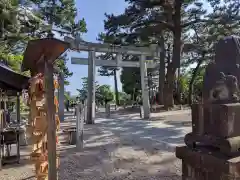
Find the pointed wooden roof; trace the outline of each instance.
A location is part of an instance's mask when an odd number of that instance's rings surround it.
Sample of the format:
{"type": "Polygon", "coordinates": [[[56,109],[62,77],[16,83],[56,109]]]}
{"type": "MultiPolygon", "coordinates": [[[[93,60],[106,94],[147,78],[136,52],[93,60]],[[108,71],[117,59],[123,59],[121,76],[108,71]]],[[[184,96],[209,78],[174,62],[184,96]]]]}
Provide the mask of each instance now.
{"type": "Polygon", "coordinates": [[[44,70],[44,59],[53,64],[55,60],[69,48],[69,43],[67,43],[58,39],[52,38],[45,38],[43,39],[33,40],[29,41],[26,49],[24,53],[24,57],[22,65],[22,71],[26,71],[29,70],[33,73],[37,73],[45,71],[44,70]]]}

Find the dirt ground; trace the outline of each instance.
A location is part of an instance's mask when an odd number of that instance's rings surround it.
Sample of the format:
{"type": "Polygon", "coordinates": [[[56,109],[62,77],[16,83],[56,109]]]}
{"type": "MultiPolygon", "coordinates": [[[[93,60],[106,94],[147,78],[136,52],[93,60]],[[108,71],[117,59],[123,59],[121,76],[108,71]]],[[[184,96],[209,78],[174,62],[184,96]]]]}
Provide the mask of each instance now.
{"type": "MultiPolygon", "coordinates": [[[[76,152],[75,146],[64,145],[60,145],[59,149],[60,153],[60,159],[59,180],[134,180],[181,180],[181,162],[175,156],[175,147],[183,145],[183,139],[185,134],[191,130],[190,113],[185,112],[177,114],[172,113],[160,117],[156,120],[152,121],[141,120],[135,115],[120,115],[116,114],[111,117],[113,119],[97,118],[94,125],[86,125],[84,132],[84,149],[80,152],[76,152]]],[[[0,173],[0,180],[30,180],[34,179],[33,166],[28,160],[22,160],[21,165],[9,166],[5,166],[0,173]]],[[[62,128],[74,124],[74,117],[68,116],[65,123],[62,123],[62,128]]],[[[28,159],[27,149],[23,158],[28,159]]],[[[65,139],[62,135],[61,139],[65,139]]]]}

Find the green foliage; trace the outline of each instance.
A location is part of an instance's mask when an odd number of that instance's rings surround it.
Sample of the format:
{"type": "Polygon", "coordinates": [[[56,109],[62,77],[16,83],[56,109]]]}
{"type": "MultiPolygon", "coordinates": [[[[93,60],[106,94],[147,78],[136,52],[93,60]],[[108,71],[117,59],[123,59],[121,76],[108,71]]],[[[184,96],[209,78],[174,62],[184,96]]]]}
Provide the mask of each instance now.
{"type": "MultiPolygon", "coordinates": [[[[131,0],[126,0],[128,6],[123,14],[117,15],[110,14],[106,15],[105,26],[106,35],[102,34],[100,35],[107,41],[123,45],[134,44],[140,46],[148,46],[152,43],[156,43],[160,45],[162,36],[171,36],[167,39],[167,43],[171,42],[170,47],[171,50],[169,58],[166,57],[167,64],[168,66],[166,79],[167,83],[165,83],[167,90],[165,91],[173,97],[173,91],[175,79],[174,75],[179,64],[180,64],[181,50],[182,43],[180,39],[185,39],[189,36],[182,34],[191,30],[193,25],[198,24],[205,18],[206,10],[203,9],[203,3],[196,0],[186,1],[153,1],[131,0]]],[[[140,77],[139,70],[132,68],[123,68],[121,77],[121,81],[123,84],[123,90],[127,93],[132,94],[136,97],[136,92],[139,92],[140,87],[139,84],[140,77]]],[[[132,60],[137,57],[126,57],[126,59],[132,60]]],[[[172,99],[168,97],[168,101],[172,99]]],[[[165,48],[163,45],[161,48],[165,48]]],[[[154,74],[158,74],[155,71],[154,74]]]]}
{"type": "Polygon", "coordinates": [[[189,82],[189,78],[188,74],[183,74],[185,75],[180,76],[179,80],[180,84],[179,82],[180,85],[181,93],[186,94],[187,96],[188,92],[188,88],[189,90],[188,86],[189,82]]]}
{"type": "MultiPolygon", "coordinates": [[[[50,30],[54,29],[62,36],[68,34],[74,35],[83,33],[87,31],[86,26],[84,19],[77,21],[75,19],[77,16],[77,10],[74,0],[61,0],[57,1],[53,0],[50,1],[46,0],[26,0],[24,6],[25,7],[20,6],[20,1],[16,0],[1,0],[0,3],[0,61],[7,65],[15,71],[21,73],[21,65],[23,58],[23,51],[25,50],[28,40],[45,37],[50,30]],[[50,28],[45,24],[50,24],[52,28],[50,28]]],[[[67,57],[64,55],[57,60],[57,65],[60,70],[64,75],[65,81],[65,85],[69,83],[65,80],[73,74],[69,70],[66,65],[67,57]]],[[[23,72],[24,75],[30,76],[30,72],[23,72]]]]}
{"type": "Polygon", "coordinates": [[[65,100],[70,100],[71,97],[70,97],[69,93],[65,92],[64,93],[65,100]]]}
{"type": "Polygon", "coordinates": [[[31,12],[32,11],[28,11],[24,8],[20,7],[19,1],[15,0],[4,0],[0,1],[0,36],[0,52],[2,53],[6,53],[6,54],[10,52],[13,53],[17,52],[18,54],[22,52],[25,48],[25,46],[28,40],[33,39],[35,36],[35,32],[39,29],[40,25],[40,23],[39,19],[34,18],[31,12]]]}
{"type": "MultiPolygon", "coordinates": [[[[34,14],[36,14],[39,18],[45,21],[51,25],[50,32],[52,29],[60,34],[60,36],[64,36],[68,34],[75,35],[87,32],[86,25],[86,24],[83,18],[78,21],[74,21],[77,16],[77,9],[74,0],[58,0],[60,1],[52,0],[28,0],[32,3],[38,8],[34,11],[38,12],[34,14]]],[[[72,76],[72,72],[70,72],[66,65],[67,58],[66,55],[62,55],[57,61],[57,65],[58,67],[64,75],[65,83],[66,86],[70,83],[67,80],[68,77],[72,76]]],[[[49,30],[44,27],[38,31],[41,33],[38,35],[47,35],[45,34],[49,32],[49,30]]]]}
{"type": "Polygon", "coordinates": [[[203,84],[203,79],[205,71],[205,67],[201,67],[199,71],[198,75],[195,80],[194,83],[194,89],[193,94],[195,99],[198,99],[196,98],[201,97],[203,84]]]}
{"type": "MultiPolygon", "coordinates": [[[[102,76],[113,76],[114,74],[114,70],[119,70],[119,68],[115,67],[100,67],[100,69],[98,71],[101,77],[102,76]]],[[[106,43],[110,43],[115,44],[114,39],[111,39],[111,36],[109,36],[103,33],[100,33],[98,36],[97,40],[99,40],[101,42],[106,43]]],[[[101,60],[102,59],[109,60],[114,60],[116,58],[113,54],[109,53],[105,53],[107,54],[100,55],[101,60]]]]}
{"type": "MultiPolygon", "coordinates": [[[[0,58],[5,61],[8,65],[16,71],[20,71],[20,64],[22,60],[21,54],[22,54],[26,46],[28,40],[37,38],[42,37],[46,37],[47,33],[53,29],[57,32],[62,36],[69,34],[74,35],[83,33],[87,31],[86,26],[84,19],[80,19],[79,21],[74,21],[77,16],[77,10],[74,0],[62,0],[58,1],[52,0],[51,1],[45,0],[29,0],[25,1],[25,8],[20,7],[19,1],[13,0],[4,0],[0,2],[0,58]],[[45,24],[50,24],[50,28],[45,24]],[[27,7],[31,7],[31,10],[27,8],[27,7]]],[[[67,57],[64,55],[58,59],[57,64],[58,67],[64,75],[65,80],[65,84],[69,84],[66,79],[71,76],[72,76],[72,72],[70,72],[66,65],[67,57]]]]}
{"type": "Polygon", "coordinates": [[[114,93],[112,91],[110,86],[108,85],[101,85],[97,88],[96,93],[96,97],[97,101],[102,103],[107,102],[113,101],[114,99],[114,93]]]}
{"type": "Polygon", "coordinates": [[[77,97],[75,96],[70,96],[68,100],[69,100],[69,102],[70,106],[74,107],[74,104],[75,106],[78,102],[77,101],[77,97]]]}
{"type": "MultiPolygon", "coordinates": [[[[191,27],[194,30],[193,33],[188,40],[187,44],[185,43],[183,50],[185,53],[183,57],[184,63],[182,64],[184,69],[188,69],[193,64],[197,64],[196,68],[192,69],[192,68],[184,73],[188,75],[189,79],[189,83],[193,81],[192,93],[193,101],[195,101],[201,97],[201,92],[203,81],[203,77],[206,65],[211,61],[213,61],[215,57],[215,43],[220,39],[225,36],[234,35],[239,35],[239,31],[240,25],[239,21],[240,17],[239,11],[240,3],[233,0],[229,1],[225,1],[221,3],[217,0],[212,0],[208,2],[210,2],[214,12],[208,14],[207,17],[208,21],[197,24],[191,27]]],[[[191,84],[188,85],[191,86],[191,84]]]]}
{"type": "Polygon", "coordinates": [[[12,68],[14,71],[19,72],[20,70],[21,63],[23,59],[23,56],[21,55],[8,54],[2,53],[0,51],[0,59],[4,60],[5,61],[4,63],[12,68]]]}
{"type": "Polygon", "coordinates": [[[140,69],[138,68],[134,68],[126,67],[128,68],[123,68],[122,72],[120,76],[120,79],[122,84],[122,88],[124,92],[131,95],[132,97],[133,98],[138,96],[140,92],[141,88],[140,71],[140,69]]]}
{"type": "Polygon", "coordinates": [[[64,76],[65,81],[64,82],[65,85],[69,85],[69,82],[66,80],[67,78],[72,76],[73,74],[73,73],[69,71],[68,67],[66,66],[67,60],[67,54],[62,55],[64,56],[59,57],[57,61],[56,62],[57,66],[60,70],[61,72],[64,76]]]}
{"type": "Polygon", "coordinates": [[[130,101],[131,103],[131,95],[127,94],[124,92],[119,92],[119,103],[120,105],[124,105],[129,104],[130,101]]]}
{"type": "MultiPolygon", "coordinates": [[[[85,100],[87,98],[88,92],[88,77],[83,77],[82,79],[81,77],[82,87],[81,89],[77,89],[77,90],[79,93],[79,97],[81,100],[85,100]]],[[[100,86],[96,80],[95,84],[96,90],[96,92],[99,86],[100,86]]]]}
{"type": "Polygon", "coordinates": [[[59,31],[60,35],[64,35],[67,33],[69,33],[73,35],[78,34],[82,32],[86,32],[86,24],[84,20],[85,19],[82,19],[76,22],[75,19],[77,16],[77,9],[74,0],[58,0],[60,1],[52,0],[29,0],[36,5],[38,10],[37,10],[39,18],[40,18],[45,21],[57,28],[59,28],[59,31]]]}
{"type": "Polygon", "coordinates": [[[18,4],[16,0],[3,0],[1,1],[0,2],[0,24],[1,28],[0,29],[0,33],[1,41],[7,40],[8,36],[13,33],[18,33],[20,30],[19,22],[17,18],[17,12],[18,4]]]}
{"type": "MultiPolygon", "coordinates": [[[[105,101],[110,101],[114,100],[114,96],[112,91],[109,85],[99,85],[98,82],[95,82],[96,92],[96,101],[100,102],[100,103],[104,104],[105,101]]],[[[82,80],[82,87],[81,89],[77,89],[78,93],[79,91],[79,96],[77,96],[81,99],[79,100],[85,100],[87,98],[88,92],[88,79],[87,77],[83,77],[82,80]]]]}
{"type": "MultiPolygon", "coordinates": [[[[199,68],[193,80],[193,92],[194,96],[200,96],[204,71],[206,64],[214,59],[214,46],[217,40],[228,35],[239,35],[240,15],[239,10],[240,2],[233,0],[226,1],[212,0],[208,0],[200,1],[196,0],[180,1],[158,1],[126,0],[128,6],[123,14],[118,15],[108,14],[104,23],[105,29],[104,33],[99,34],[98,41],[121,45],[127,45],[132,44],[140,46],[148,46],[152,43],[158,44],[165,53],[163,57],[167,70],[165,79],[165,83],[168,87],[166,94],[171,93],[174,86],[172,86],[176,79],[174,76],[181,58],[181,74],[179,81],[181,90],[184,94],[189,93],[189,84],[196,68],[190,68],[194,64],[199,64],[199,68]],[[209,2],[213,10],[210,14],[206,14],[203,4],[209,2]],[[161,39],[165,41],[161,45],[161,39]]],[[[34,9],[30,12],[23,11],[19,6],[19,1],[13,0],[2,0],[0,3],[0,58],[15,71],[20,72],[20,65],[23,58],[22,53],[28,40],[40,37],[44,37],[52,28],[62,36],[68,34],[75,35],[84,33],[87,31],[84,19],[76,21],[77,11],[74,0],[30,0],[24,1],[34,9]],[[51,25],[51,28],[42,25],[43,21],[51,25]]],[[[140,93],[141,88],[140,83],[140,73],[138,68],[123,68],[121,75],[121,80],[123,87],[123,91],[131,97],[130,99],[135,99],[140,93]]],[[[72,74],[66,66],[67,57],[64,55],[57,60],[57,65],[64,75],[65,80],[72,74]]],[[[96,97],[102,100],[101,97],[111,97],[110,88],[105,85],[101,86],[96,83],[97,89],[96,97]]],[[[117,67],[103,67],[99,70],[100,76],[113,76],[117,67]]],[[[83,88],[79,90],[81,98],[86,98],[87,94],[87,78],[83,78],[83,88]]],[[[137,61],[138,57],[123,55],[123,61],[137,61]]],[[[111,61],[116,57],[112,54],[108,53],[100,57],[111,61]]],[[[157,76],[159,69],[147,72],[157,76]]],[[[118,93],[122,101],[121,93],[118,93]]],[[[25,75],[29,75],[28,71],[25,75]]]]}

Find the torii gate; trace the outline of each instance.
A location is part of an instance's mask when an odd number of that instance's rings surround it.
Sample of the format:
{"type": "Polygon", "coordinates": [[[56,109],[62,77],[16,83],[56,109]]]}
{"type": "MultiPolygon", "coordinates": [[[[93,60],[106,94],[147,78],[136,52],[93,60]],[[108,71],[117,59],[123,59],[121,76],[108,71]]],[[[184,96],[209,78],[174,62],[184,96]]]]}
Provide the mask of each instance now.
{"type": "Polygon", "coordinates": [[[154,68],[158,66],[158,64],[152,61],[149,63],[146,62],[146,56],[159,57],[160,50],[154,45],[151,47],[122,46],[118,46],[109,44],[104,44],[87,42],[83,41],[79,38],[74,39],[69,37],[64,37],[64,41],[69,43],[72,50],[77,51],[88,51],[88,58],[71,58],[71,63],[73,64],[88,65],[88,83],[87,118],[87,122],[90,124],[94,123],[95,113],[95,67],[98,66],[122,67],[140,67],[141,82],[142,92],[142,98],[144,115],[144,119],[150,119],[150,107],[148,93],[147,67],[148,68],[154,68]],[[111,53],[116,54],[116,59],[111,61],[108,60],[96,59],[96,52],[105,53],[111,53]],[[122,61],[122,54],[135,55],[140,55],[140,62],[132,61],[122,61]]]}

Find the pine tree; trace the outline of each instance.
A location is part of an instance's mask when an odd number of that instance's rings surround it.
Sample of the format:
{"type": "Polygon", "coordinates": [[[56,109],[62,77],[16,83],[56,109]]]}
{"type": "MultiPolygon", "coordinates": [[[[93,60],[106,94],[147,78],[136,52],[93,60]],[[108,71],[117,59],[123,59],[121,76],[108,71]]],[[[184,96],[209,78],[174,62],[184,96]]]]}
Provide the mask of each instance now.
{"type": "Polygon", "coordinates": [[[203,16],[206,12],[202,7],[202,3],[196,0],[186,1],[181,0],[177,1],[165,1],[157,0],[153,1],[141,0],[126,0],[129,5],[125,10],[124,14],[116,16],[112,15],[107,15],[107,19],[105,22],[105,28],[108,34],[114,35],[118,35],[122,32],[126,32],[128,37],[132,37],[132,43],[138,44],[144,42],[148,44],[152,42],[152,39],[155,39],[160,45],[160,37],[166,32],[170,32],[172,36],[172,46],[173,46],[171,54],[172,57],[167,66],[167,72],[166,79],[164,87],[165,91],[164,98],[165,96],[165,105],[167,108],[173,106],[173,94],[175,78],[175,74],[180,65],[181,50],[183,42],[182,41],[182,33],[190,29],[192,25],[201,22],[203,16]]]}
{"type": "MultiPolygon", "coordinates": [[[[24,1],[24,6],[20,6],[20,2],[17,0],[4,0],[0,2],[0,43],[1,41],[0,50],[0,58],[5,60],[4,62],[14,68],[19,67],[18,71],[20,68],[21,58],[15,63],[10,60],[15,58],[13,56],[19,57],[24,50],[28,41],[29,40],[38,38],[46,36],[50,29],[53,29],[59,33],[63,36],[68,34],[75,35],[80,34],[86,32],[86,24],[84,20],[74,21],[77,15],[77,11],[74,0],[49,1],[43,0],[28,0],[24,1]],[[49,29],[46,24],[52,25],[52,28],[49,29]],[[38,7],[35,9],[32,7],[38,7]]],[[[67,69],[66,63],[66,55],[62,56],[57,62],[58,66],[61,70],[64,75],[65,79],[73,74],[67,69]]],[[[66,80],[66,84],[68,83],[66,80]]]]}
{"type": "Polygon", "coordinates": [[[18,33],[20,31],[19,22],[17,18],[17,13],[18,3],[14,2],[16,1],[6,0],[2,0],[4,1],[0,1],[0,40],[1,44],[0,46],[0,50],[2,53],[5,52],[7,53],[10,49],[12,44],[10,38],[11,40],[11,37],[18,33]]]}
{"type": "Polygon", "coordinates": [[[234,35],[239,35],[239,30],[240,26],[239,22],[240,16],[239,12],[240,2],[232,0],[220,3],[218,0],[210,0],[211,5],[213,9],[213,12],[207,15],[208,21],[203,22],[199,24],[193,26],[194,33],[190,38],[189,44],[184,45],[183,51],[189,52],[186,60],[183,65],[186,67],[189,67],[189,65],[196,63],[196,67],[186,72],[186,74],[190,73],[189,78],[189,93],[188,97],[190,105],[193,101],[193,97],[198,97],[201,91],[204,71],[206,66],[209,62],[214,60],[215,52],[215,43],[221,38],[225,36],[234,35]]]}
{"type": "MultiPolygon", "coordinates": [[[[84,19],[79,19],[81,20],[76,21],[77,15],[77,9],[74,0],[57,0],[59,1],[53,0],[28,0],[32,3],[38,8],[36,9],[35,10],[35,14],[41,19],[51,25],[51,29],[47,29],[46,27],[41,29],[39,35],[43,35],[46,36],[49,32],[50,31],[54,31],[60,34],[60,36],[71,35],[75,36],[77,35],[81,35],[81,33],[87,32],[86,25],[84,19]]],[[[66,66],[66,63],[67,59],[65,55],[61,57],[60,57],[57,64],[60,69],[64,75],[65,80],[65,84],[68,84],[67,80],[66,82],[67,77],[72,76],[72,72],[70,72],[66,66]]]]}
{"type": "Polygon", "coordinates": [[[32,18],[30,17],[32,16],[27,13],[23,12],[23,10],[19,5],[19,1],[15,0],[2,0],[0,3],[0,57],[1,61],[12,68],[16,71],[20,71],[20,65],[23,58],[21,54],[25,46],[27,41],[30,39],[32,32],[34,32],[37,28],[39,24],[39,22],[32,18]]]}

